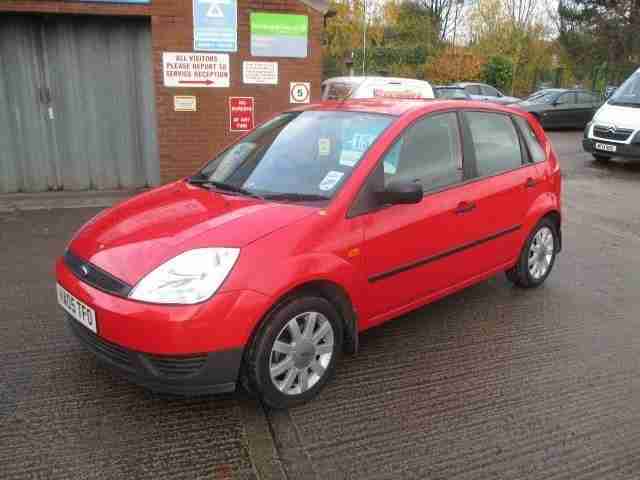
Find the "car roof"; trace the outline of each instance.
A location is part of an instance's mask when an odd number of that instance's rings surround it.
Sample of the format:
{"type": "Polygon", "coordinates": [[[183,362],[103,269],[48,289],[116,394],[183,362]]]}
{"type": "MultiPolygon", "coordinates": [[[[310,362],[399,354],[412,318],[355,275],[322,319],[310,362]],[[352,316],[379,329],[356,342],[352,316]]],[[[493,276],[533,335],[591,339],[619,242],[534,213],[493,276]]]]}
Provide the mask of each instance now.
{"type": "Polygon", "coordinates": [[[461,85],[435,85],[434,88],[443,89],[462,89],[465,88],[461,85]]]}
{"type": "Polygon", "coordinates": [[[532,95],[538,94],[539,95],[553,93],[562,93],[570,91],[571,90],[560,88],[543,88],[545,89],[540,89],[536,91],[531,94],[532,95]]]}
{"type": "Polygon", "coordinates": [[[293,109],[290,111],[305,111],[309,110],[322,111],[343,111],[371,113],[402,116],[421,109],[425,114],[434,111],[452,109],[458,110],[463,108],[508,113],[522,113],[518,110],[489,102],[466,100],[424,99],[406,99],[374,98],[368,99],[329,100],[293,109]]]}
{"type": "Polygon", "coordinates": [[[549,89],[549,91],[551,91],[555,93],[587,93],[594,94],[595,92],[587,90],[588,89],[566,89],[558,88],[556,89],[549,89]]]}
{"type": "Polygon", "coordinates": [[[334,77],[324,80],[322,84],[337,82],[343,82],[352,83],[368,81],[375,80],[382,80],[388,82],[415,82],[429,84],[428,80],[420,79],[398,77],[376,76],[342,76],[340,77],[334,77]]]}

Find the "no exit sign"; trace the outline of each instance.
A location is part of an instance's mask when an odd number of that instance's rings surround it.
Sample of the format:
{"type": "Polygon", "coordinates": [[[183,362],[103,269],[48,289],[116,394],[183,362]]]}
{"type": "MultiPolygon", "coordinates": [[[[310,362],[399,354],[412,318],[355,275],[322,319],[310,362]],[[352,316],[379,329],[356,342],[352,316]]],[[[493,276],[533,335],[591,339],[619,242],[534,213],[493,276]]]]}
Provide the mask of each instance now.
{"type": "Polygon", "coordinates": [[[254,97],[229,97],[230,132],[245,132],[254,129],[254,105],[255,107],[254,97]]]}

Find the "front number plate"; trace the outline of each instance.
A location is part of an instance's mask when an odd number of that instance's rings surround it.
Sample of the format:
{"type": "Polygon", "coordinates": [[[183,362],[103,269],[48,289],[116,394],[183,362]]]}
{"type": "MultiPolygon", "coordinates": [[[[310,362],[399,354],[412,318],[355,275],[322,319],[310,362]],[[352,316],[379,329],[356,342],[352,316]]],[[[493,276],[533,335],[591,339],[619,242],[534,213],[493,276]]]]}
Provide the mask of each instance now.
{"type": "Polygon", "coordinates": [[[605,144],[601,143],[595,143],[595,148],[602,151],[612,152],[616,152],[617,147],[614,145],[605,144]]]}
{"type": "Polygon", "coordinates": [[[79,300],[72,295],[57,283],[57,294],[58,302],[63,309],[69,313],[72,317],[95,333],[97,333],[97,327],[95,311],[79,300]]]}

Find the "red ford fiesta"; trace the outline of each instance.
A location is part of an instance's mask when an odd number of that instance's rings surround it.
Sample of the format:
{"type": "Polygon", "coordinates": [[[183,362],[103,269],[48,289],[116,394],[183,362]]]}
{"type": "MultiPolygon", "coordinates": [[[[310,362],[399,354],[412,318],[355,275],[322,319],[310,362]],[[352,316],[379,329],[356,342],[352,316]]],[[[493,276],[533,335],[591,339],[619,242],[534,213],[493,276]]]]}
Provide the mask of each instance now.
{"type": "Polygon", "coordinates": [[[519,287],[535,287],[545,281],[561,248],[560,173],[556,156],[542,129],[529,114],[495,105],[462,101],[407,101],[382,99],[325,103],[279,114],[225,150],[193,176],[147,192],[106,210],[82,227],[57,263],[57,295],[73,332],[97,357],[133,381],[154,390],[182,394],[196,394],[231,391],[240,380],[273,407],[287,407],[313,398],[330,378],[342,352],[356,352],[360,332],[502,271],[519,287]]]}

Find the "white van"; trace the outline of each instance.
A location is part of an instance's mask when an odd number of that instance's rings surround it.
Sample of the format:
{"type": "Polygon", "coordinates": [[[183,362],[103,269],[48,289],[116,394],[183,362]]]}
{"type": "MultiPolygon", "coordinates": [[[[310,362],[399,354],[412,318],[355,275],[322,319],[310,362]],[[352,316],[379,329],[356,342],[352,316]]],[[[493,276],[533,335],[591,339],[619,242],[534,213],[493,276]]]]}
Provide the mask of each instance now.
{"type": "Polygon", "coordinates": [[[592,120],[587,126],[584,133],[583,146],[584,150],[591,153],[596,160],[605,161],[615,156],[640,158],[640,68],[630,76],[596,112],[592,120]]]}
{"type": "Polygon", "coordinates": [[[353,99],[375,98],[379,97],[388,98],[409,98],[430,99],[434,98],[433,90],[429,82],[421,80],[402,78],[369,76],[363,77],[350,76],[348,77],[336,77],[325,80],[321,85],[322,91],[322,100],[343,100],[348,98],[353,99]]]}

